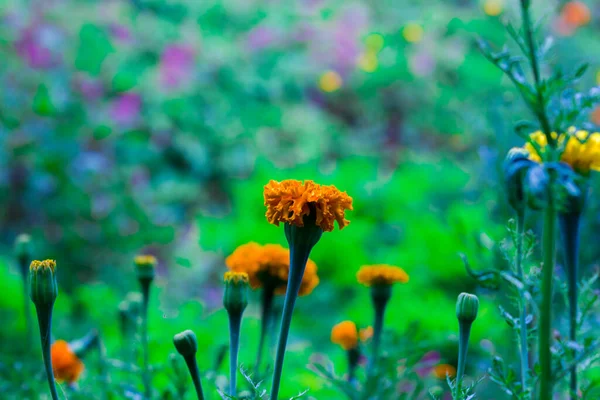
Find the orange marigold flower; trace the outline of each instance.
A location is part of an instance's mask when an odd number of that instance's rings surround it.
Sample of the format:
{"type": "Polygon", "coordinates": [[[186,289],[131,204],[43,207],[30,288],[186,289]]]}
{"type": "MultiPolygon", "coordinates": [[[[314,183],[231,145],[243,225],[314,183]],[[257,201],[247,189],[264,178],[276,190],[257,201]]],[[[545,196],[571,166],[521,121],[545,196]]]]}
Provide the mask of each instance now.
{"type": "Polygon", "coordinates": [[[409,281],[409,276],[402,268],[395,266],[381,264],[379,265],[369,265],[361,267],[357,274],[357,278],[358,282],[366,286],[379,285],[390,285],[397,282],[406,283],[409,281]]]}
{"type": "Polygon", "coordinates": [[[440,379],[445,379],[448,375],[451,379],[452,378],[457,375],[456,374],[456,368],[453,366],[449,364],[439,364],[432,369],[432,374],[435,378],[440,379]]]}
{"type": "Polygon", "coordinates": [[[589,23],[591,19],[591,13],[588,7],[584,2],[580,1],[569,1],[563,6],[561,13],[561,18],[568,24],[572,26],[577,27],[583,26],[589,23]]]}
{"type": "Polygon", "coordinates": [[[56,340],[51,347],[51,357],[52,367],[56,380],[60,382],[65,381],[68,383],[74,383],[79,377],[84,369],[84,364],[71,349],[68,343],[63,340],[56,340]]]}
{"type": "Polygon", "coordinates": [[[334,227],[334,221],[337,221],[339,228],[343,229],[349,222],[345,217],[345,210],[352,210],[352,198],[332,185],[328,186],[320,185],[310,180],[302,182],[295,180],[285,180],[281,182],[271,180],[264,188],[264,203],[267,207],[266,218],[270,223],[278,226],[281,222],[295,225],[300,227],[304,226],[303,218],[312,212],[316,212],[316,224],[324,231],[332,231],[334,227]]]}
{"type": "MultiPolygon", "coordinates": [[[[564,150],[561,156],[561,161],[568,164],[576,171],[582,174],[587,175],[592,170],[600,171],[600,133],[596,132],[590,134],[588,131],[571,129],[568,134],[557,135],[556,133],[551,134],[557,141],[559,146],[564,146],[564,150]],[[565,146],[565,140],[567,141],[565,146]]],[[[529,153],[529,158],[534,161],[541,163],[548,144],[546,136],[540,130],[530,135],[531,140],[537,144],[540,149],[539,153],[531,143],[526,143],[524,147],[529,153]]]]}
{"type": "Polygon", "coordinates": [[[339,323],[332,328],[331,335],[331,342],[339,345],[345,350],[350,350],[356,348],[358,345],[358,333],[357,328],[355,323],[351,321],[344,321],[339,323]]]}
{"type": "Polygon", "coordinates": [[[362,342],[364,342],[372,338],[374,331],[372,326],[369,326],[365,328],[359,330],[359,337],[362,342]]]}
{"type": "MultiPolygon", "coordinates": [[[[261,245],[257,243],[252,242],[239,246],[225,261],[227,266],[231,271],[238,272],[244,272],[248,274],[250,286],[255,289],[267,286],[273,286],[276,294],[281,295],[286,293],[288,279],[290,266],[290,255],[289,250],[277,244],[273,244],[261,245]]],[[[309,295],[319,283],[319,279],[317,275],[317,266],[310,258],[307,263],[302,282],[299,291],[299,296],[309,295]]]]}

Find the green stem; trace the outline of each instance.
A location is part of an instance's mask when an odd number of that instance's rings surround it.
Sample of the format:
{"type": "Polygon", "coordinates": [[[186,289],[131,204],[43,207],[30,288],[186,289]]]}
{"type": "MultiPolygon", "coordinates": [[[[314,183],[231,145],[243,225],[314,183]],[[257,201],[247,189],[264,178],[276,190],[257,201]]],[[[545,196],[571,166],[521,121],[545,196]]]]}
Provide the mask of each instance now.
{"type": "Polygon", "coordinates": [[[242,314],[241,312],[239,313],[229,313],[230,337],[230,384],[229,393],[232,397],[237,395],[236,385],[237,379],[237,367],[239,347],[239,341],[241,324],[242,314]]]}
{"type": "Polygon", "coordinates": [[[44,365],[51,394],[53,400],[58,400],[58,395],[57,391],[52,367],[51,354],[51,334],[52,312],[53,308],[52,305],[46,306],[36,306],[36,309],[39,327],[44,365]]]}
{"type": "MultiPolygon", "coordinates": [[[[540,387],[539,398],[551,400],[552,396],[552,370],[551,347],[552,305],[552,297],[553,273],[555,265],[556,219],[556,215],[551,192],[546,210],[545,211],[543,237],[543,269],[542,286],[541,290],[542,294],[542,304],[540,310],[539,341],[540,383],[540,387]]],[[[551,173],[549,187],[552,188],[554,179],[551,173]]]]}
{"type": "Polygon", "coordinates": [[[552,131],[550,123],[545,110],[545,100],[541,88],[541,81],[539,63],[537,55],[537,49],[534,38],[534,32],[529,11],[531,0],[520,0],[523,23],[523,29],[525,33],[527,45],[529,49],[529,57],[534,79],[537,102],[537,107],[535,107],[536,116],[539,120],[548,142],[553,147],[555,147],[555,141],[551,134],[552,131]]]}
{"type": "Polygon", "coordinates": [[[460,398],[462,389],[462,386],[466,364],[468,349],[469,338],[470,338],[471,323],[463,322],[459,322],[459,346],[458,363],[456,385],[456,398],[460,398]]]}
{"type": "Polygon", "coordinates": [[[257,373],[260,369],[264,345],[269,329],[271,317],[272,307],[274,296],[274,288],[268,287],[264,287],[262,293],[261,316],[261,327],[259,343],[256,361],[255,366],[257,373]]]}
{"type": "Polygon", "coordinates": [[[279,392],[281,378],[288,336],[294,308],[310,251],[311,247],[305,248],[302,246],[297,250],[295,245],[290,247],[290,270],[288,280],[288,284],[284,304],[280,331],[274,368],[271,395],[271,400],[276,400],[279,392]]]}
{"type": "MultiPolygon", "coordinates": [[[[559,222],[564,250],[565,264],[568,280],[569,318],[569,340],[573,342],[577,341],[578,291],[579,247],[581,212],[571,212],[569,213],[561,213],[559,216],[559,222]]],[[[570,377],[570,383],[571,399],[576,399],[578,389],[577,374],[577,366],[576,364],[571,368],[570,377]]]]}
{"type": "Polygon", "coordinates": [[[369,365],[369,373],[372,374],[377,365],[379,356],[379,352],[383,330],[385,312],[387,304],[391,296],[392,285],[376,285],[371,287],[371,295],[374,311],[374,326],[372,346],[372,358],[369,365]]]}
{"type": "Polygon", "coordinates": [[[143,372],[142,377],[144,389],[144,398],[147,400],[151,399],[152,393],[151,382],[152,380],[150,372],[149,357],[148,330],[148,314],[151,280],[147,279],[140,279],[142,295],[142,324],[141,335],[143,359],[143,372]]]}
{"type": "MultiPolygon", "coordinates": [[[[524,294],[525,288],[519,292],[521,305],[520,306],[519,324],[520,334],[520,351],[521,373],[521,382],[523,391],[525,391],[527,383],[527,377],[529,369],[528,342],[527,319],[527,301],[524,294]]],[[[525,285],[525,277],[523,269],[523,245],[525,225],[525,208],[517,212],[517,244],[516,259],[515,261],[519,280],[525,285]]]]}
{"type": "Polygon", "coordinates": [[[202,388],[199,370],[195,356],[185,356],[184,359],[188,368],[191,377],[197,394],[198,400],[204,400],[204,396],[202,388]]]}
{"type": "Polygon", "coordinates": [[[358,364],[360,357],[360,351],[358,346],[354,348],[347,351],[348,363],[348,382],[352,385],[354,385],[356,368],[358,364]]]}

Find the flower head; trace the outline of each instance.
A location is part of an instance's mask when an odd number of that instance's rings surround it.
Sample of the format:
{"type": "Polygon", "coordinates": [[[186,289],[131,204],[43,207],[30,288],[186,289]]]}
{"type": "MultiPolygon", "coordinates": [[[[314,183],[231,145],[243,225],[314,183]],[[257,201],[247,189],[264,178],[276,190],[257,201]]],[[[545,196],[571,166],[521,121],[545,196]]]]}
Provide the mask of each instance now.
{"type": "Polygon", "coordinates": [[[175,335],[173,339],[174,345],[179,354],[185,357],[189,356],[193,356],[196,354],[198,345],[196,336],[194,332],[190,330],[186,330],[175,335]]]}
{"type": "Polygon", "coordinates": [[[475,295],[462,292],[464,293],[459,294],[456,305],[456,313],[457,319],[461,322],[472,323],[476,318],[478,313],[479,303],[478,297],[475,295]]]}
{"type": "Polygon", "coordinates": [[[241,284],[248,284],[249,282],[249,277],[247,273],[243,272],[226,272],[224,275],[224,279],[225,283],[230,284],[232,283],[236,285],[241,284]]]}
{"type": "Polygon", "coordinates": [[[157,264],[157,260],[154,256],[150,255],[139,255],[134,258],[134,262],[138,279],[145,280],[149,281],[153,279],[155,275],[155,269],[157,264]]]}
{"type": "Polygon", "coordinates": [[[339,323],[332,328],[331,335],[331,342],[339,345],[345,350],[355,349],[358,345],[358,331],[355,323],[351,321],[344,321],[339,323]]]}
{"type": "Polygon", "coordinates": [[[343,229],[349,222],[345,217],[345,210],[352,210],[352,198],[332,185],[328,186],[320,185],[310,180],[302,182],[295,180],[286,180],[279,182],[272,180],[264,187],[264,203],[267,207],[266,218],[270,223],[278,226],[282,222],[300,227],[304,227],[304,217],[316,212],[316,224],[324,231],[332,231],[334,227],[334,221],[337,221],[339,228],[343,229]]]}
{"type": "Polygon", "coordinates": [[[249,278],[247,273],[243,272],[233,272],[229,271],[224,274],[225,289],[223,297],[223,303],[226,310],[230,313],[240,314],[241,315],[247,306],[248,302],[248,286],[249,278]]]}
{"type": "Polygon", "coordinates": [[[357,274],[357,278],[358,282],[366,286],[381,285],[391,285],[398,282],[401,283],[407,283],[409,280],[409,276],[403,269],[396,266],[382,264],[380,265],[369,265],[361,267],[357,274]]]}
{"type": "Polygon", "coordinates": [[[31,262],[29,270],[30,297],[36,306],[41,305],[52,305],[57,297],[58,291],[58,287],[55,274],[56,262],[53,260],[47,260],[41,261],[35,260],[31,262]]]}
{"type": "MultiPolygon", "coordinates": [[[[590,133],[586,131],[571,129],[569,133],[558,135],[554,132],[553,136],[557,141],[558,145],[564,147],[560,160],[569,165],[576,171],[584,175],[589,174],[590,170],[600,171],[600,133],[590,133]]],[[[544,160],[548,145],[546,136],[540,130],[530,135],[531,140],[537,144],[539,151],[530,143],[525,144],[524,148],[529,152],[529,158],[534,161],[541,162],[544,160]]]]}
{"type": "MultiPolygon", "coordinates": [[[[290,254],[289,250],[277,244],[272,244],[262,245],[252,242],[240,246],[225,260],[227,267],[234,272],[244,272],[248,274],[250,286],[254,289],[262,287],[269,286],[273,288],[276,294],[285,294],[287,286],[290,264],[290,254]]],[[[317,275],[317,266],[310,258],[307,263],[299,293],[301,296],[310,294],[319,283],[319,279],[317,275]]]]}
{"type": "Polygon", "coordinates": [[[432,374],[435,378],[440,379],[445,379],[448,375],[451,379],[452,378],[457,375],[456,374],[456,368],[453,366],[449,364],[440,364],[435,366],[432,370],[432,374]]]}
{"type": "Polygon", "coordinates": [[[85,368],[83,363],[72,350],[68,343],[63,340],[56,340],[51,347],[51,359],[53,372],[57,381],[64,381],[68,383],[75,383],[85,368]]]}
{"type": "Polygon", "coordinates": [[[372,326],[368,326],[368,327],[360,329],[359,332],[359,337],[362,342],[366,342],[367,341],[373,337],[374,331],[372,326]]]}

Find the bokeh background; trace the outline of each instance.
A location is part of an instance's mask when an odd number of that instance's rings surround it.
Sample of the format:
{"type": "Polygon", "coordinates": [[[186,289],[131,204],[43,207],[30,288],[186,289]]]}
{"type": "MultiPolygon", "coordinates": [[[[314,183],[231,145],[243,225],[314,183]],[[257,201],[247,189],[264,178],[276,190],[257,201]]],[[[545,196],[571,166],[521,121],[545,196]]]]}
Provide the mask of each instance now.
{"type": "MultiPolygon", "coordinates": [[[[176,0],[37,1],[5,0],[0,3],[0,342],[0,388],[8,394],[22,383],[13,367],[23,338],[22,286],[11,248],[17,233],[31,233],[38,258],[56,258],[61,289],[55,312],[55,335],[70,341],[97,327],[110,352],[118,347],[117,305],[128,291],[137,289],[131,257],[140,252],[150,252],[160,260],[150,322],[153,363],[164,363],[172,349],[171,335],[188,327],[196,331],[201,345],[200,369],[212,366],[220,346],[227,343],[227,321],[221,303],[224,257],[246,241],[286,244],[282,230],[266,223],[261,188],[271,179],[311,179],[346,190],[355,200],[349,228],[324,235],[312,256],[319,268],[320,286],[298,303],[286,365],[285,396],[307,389],[317,399],[338,398],[324,380],[306,368],[311,358],[332,360],[343,371],[345,354],[329,342],[330,326],[347,318],[367,326],[373,318],[367,290],[356,283],[355,273],[362,264],[387,263],[401,266],[411,275],[410,283],[397,287],[387,315],[387,326],[406,342],[407,351],[419,344],[419,351],[444,363],[456,364],[455,298],[460,291],[475,291],[475,283],[465,272],[459,253],[465,253],[476,269],[504,259],[498,250],[511,214],[502,191],[500,168],[504,153],[519,142],[511,127],[528,114],[514,89],[478,51],[472,40],[481,35],[500,48],[509,41],[501,21],[519,18],[516,0],[345,1],[341,0],[176,0]]],[[[600,84],[600,4],[587,0],[588,18],[569,9],[566,2],[535,2],[537,15],[554,41],[551,64],[567,68],[583,61],[592,65],[582,82],[584,88],[600,84]]],[[[510,329],[497,313],[495,293],[483,296],[480,317],[474,327],[472,375],[483,374],[495,353],[511,348],[510,329]]],[[[241,361],[249,364],[255,355],[259,324],[257,302],[253,300],[244,322],[241,361]]],[[[592,196],[585,232],[590,238],[600,225],[598,205],[592,196]]],[[[592,271],[599,249],[584,247],[583,266],[592,271]]],[[[168,386],[167,374],[155,378],[157,390],[168,386]]],[[[590,122],[600,123],[600,110],[590,114],[590,122]]],[[[90,370],[80,383],[94,379],[90,370]]],[[[535,215],[528,226],[536,230],[535,215]]],[[[428,383],[443,386],[443,380],[428,383]]]]}

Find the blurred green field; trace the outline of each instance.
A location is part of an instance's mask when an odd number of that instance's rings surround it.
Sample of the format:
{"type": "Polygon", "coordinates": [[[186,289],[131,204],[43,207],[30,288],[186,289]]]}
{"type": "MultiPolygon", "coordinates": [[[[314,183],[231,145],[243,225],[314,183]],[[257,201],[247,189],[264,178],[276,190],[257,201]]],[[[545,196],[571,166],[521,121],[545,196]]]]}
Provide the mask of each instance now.
{"type": "MultiPolygon", "coordinates": [[[[384,263],[401,266],[410,276],[410,283],[396,287],[386,317],[386,341],[399,360],[438,353],[438,363],[456,365],[457,328],[454,304],[460,291],[478,292],[481,302],[479,317],[473,327],[469,376],[483,376],[497,353],[514,363],[514,340],[495,303],[507,300],[502,295],[477,289],[458,254],[465,253],[475,269],[506,262],[499,250],[512,214],[502,189],[501,164],[508,148],[521,143],[512,126],[529,114],[509,80],[480,54],[472,39],[480,35],[500,48],[509,41],[502,21],[519,16],[516,0],[396,1],[287,0],[266,2],[253,0],[167,1],[162,0],[25,2],[6,0],[0,3],[0,320],[0,391],[10,399],[47,399],[37,332],[28,340],[22,307],[24,292],[13,250],[14,239],[22,232],[32,235],[35,259],[56,258],[60,292],[54,310],[53,336],[70,342],[97,328],[111,360],[124,356],[117,307],[129,291],[138,291],[132,258],[139,253],[154,253],[160,264],[149,312],[151,362],[156,368],[153,384],[156,399],[167,399],[174,382],[168,355],[175,353],[171,337],[184,329],[193,329],[198,336],[200,370],[206,373],[204,391],[226,386],[227,360],[214,369],[221,349],[228,344],[227,315],[222,307],[224,259],[238,246],[250,241],[287,245],[282,230],[266,222],[262,188],[269,180],[308,179],[335,186],[352,196],[354,210],[347,213],[351,224],[343,230],[325,234],[310,256],[317,263],[320,283],[311,295],[299,299],[292,325],[281,396],[288,398],[308,388],[307,398],[339,399],[340,393],[307,365],[332,362],[340,376],[345,370],[346,354],[330,341],[331,326],[347,318],[364,326],[372,324],[373,313],[368,289],[356,283],[356,273],[361,265],[384,263]]],[[[563,1],[534,2],[535,11],[556,41],[551,60],[557,69],[585,61],[591,66],[580,85],[590,87],[600,85],[600,5],[587,0],[591,18],[584,26],[566,29],[563,1]]],[[[100,399],[103,387],[116,398],[137,398],[126,386],[140,387],[139,376],[112,366],[108,385],[98,379],[96,355],[91,354],[76,388],[63,388],[69,399],[100,399]]],[[[259,336],[259,296],[254,292],[242,326],[240,364],[252,365],[259,336]]],[[[595,176],[582,237],[595,238],[600,222],[595,176]]],[[[599,249],[592,245],[582,248],[582,266],[588,273],[598,268],[599,249]]],[[[487,379],[479,387],[480,399],[508,399],[487,379]]],[[[423,378],[426,388],[447,388],[446,382],[427,373],[423,378]]],[[[538,233],[539,218],[532,213],[528,224],[538,233]]],[[[589,121],[600,124],[600,111],[592,112],[589,121]]]]}

